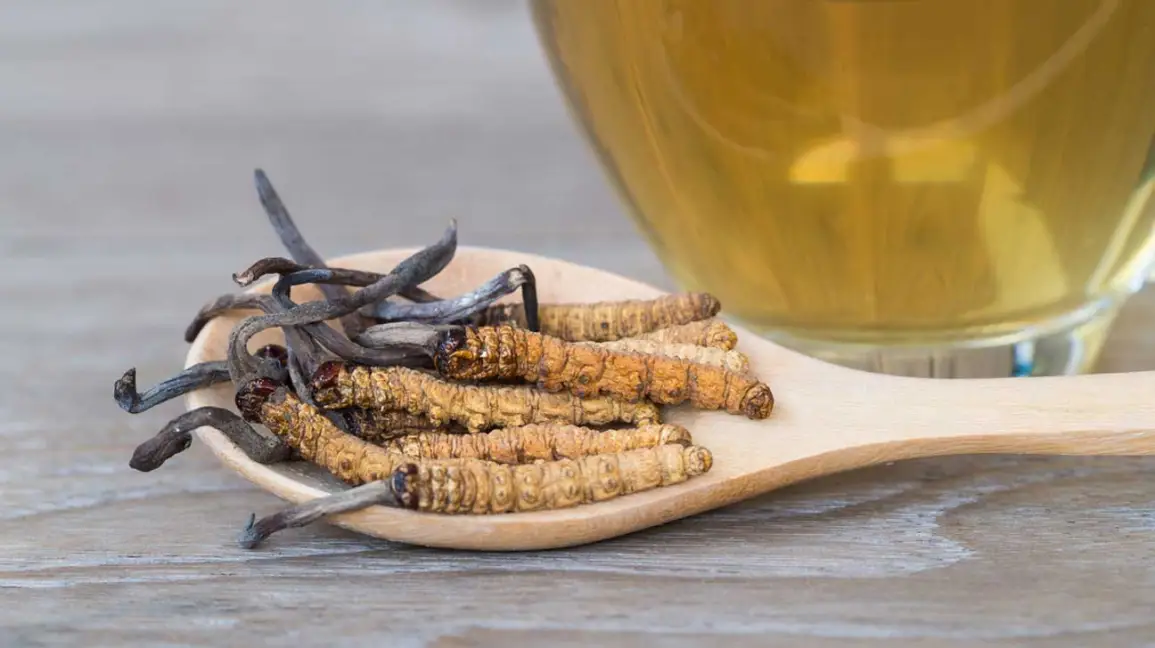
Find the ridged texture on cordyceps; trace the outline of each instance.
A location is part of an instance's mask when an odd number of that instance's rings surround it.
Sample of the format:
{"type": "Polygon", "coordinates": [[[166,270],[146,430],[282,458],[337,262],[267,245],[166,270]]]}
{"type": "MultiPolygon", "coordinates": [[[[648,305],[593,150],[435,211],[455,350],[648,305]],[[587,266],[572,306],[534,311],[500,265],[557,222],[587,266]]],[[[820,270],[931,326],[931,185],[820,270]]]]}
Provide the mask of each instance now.
{"type": "MultiPolygon", "coordinates": [[[[681,293],[649,299],[574,303],[538,304],[540,332],[569,341],[608,341],[631,337],[661,329],[710,318],[720,311],[720,302],[709,293],[681,293]]],[[[524,305],[515,303],[491,306],[479,316],[478,323],[482,325],[506,324],[526,328],[524,305]]]]}
{"type": "Polygon", "coordinates": [[[356,407],[403,411],[424,416],[437,425],[459,424],[471,432],[533,424],[562,423],[586,426],[601,426],[617,423],[640,425],[660,423],[658,406],[647,402],[626,402],[608,397],[584,399],[568,393],[549,393],[527,385],[513,386],[457,384],[417,370],[401,367],[374,367],[333,362],[322,366],[315,375],[313,382],[314,400],[323,408],[356,407]]]}
{"type": "Polygon", "coordinates": [[[569,425],[532,425],[498,429],[483,433],[463,434],[428,432],[407,435],[385,442],[383,446],[417,459],[474,458],[509,464],[518,464],[541,460],[547,461],[601,454],[611,454],[624,451],[670,444],[689,446],[692,441],[689,431],[680,425],[664,424],[619,429],[601,430],[569,425]]]}
{"type": "Polygon", "coordinates": [[[466,328],[449,332],[443,339],[434,358],[436,368],[443,377],[452,380],[524,379],[549,392],[565,391],[582,398],[608,397],[635,403],[646,399],[665,406],[687,402],[699,409],[721,410],[755,419],[767,418],[773,408],[774,400],[770,387],[754,378],[718,367],[698,364],[670,357],[611,351],[598,345],[575,343],[509,326],[466,328]]]}
{"type": "Polygon", "coordinates": [[[733,350],[737,344],[737,335],[725,322],[715,319],[708,319],[670,327],[638,335],[635,339],[651,340],[663,343],[686,344],[729,350],[733,350]]]}
{"type": "Polygon", "coordinates": [[[683,482],[709,471],[712,466],[712,454],[702,446],[685,447],[674,444],[606,454],[520,465],[506,465],[474,459],[465,459],[410,463],[398,469],[406,474],[402,494],[419,511],[452,514],[494,514],[559,509],[598,502],[683,482]]]}

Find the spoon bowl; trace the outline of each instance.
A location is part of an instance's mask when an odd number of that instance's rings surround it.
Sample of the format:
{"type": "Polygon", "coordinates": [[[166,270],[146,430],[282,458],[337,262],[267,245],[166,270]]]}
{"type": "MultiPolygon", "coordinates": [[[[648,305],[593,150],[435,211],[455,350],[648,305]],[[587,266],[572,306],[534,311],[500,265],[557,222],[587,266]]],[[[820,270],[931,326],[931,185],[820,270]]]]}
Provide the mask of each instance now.
{"type": "MultiPolygon", "coordinates": [[[[835,366],[780,347],[732,323],[752,370],[775,394],[775,407],[769,419],[759,420],[682,405],[664,409],[664,420],[689,428],[695,443],[711,449],[713,469],[684,483],[563,510],[491,515],[440,515],[376,505],[326,518],[331,524],[379,538],[430,547],[496,551],[536,550],[580,545],[619,536],[727,505],[803,480],[884,462],[950,454],[1003,453],[1090,455],[1142,455],[1155,453],[1155,371],[1052,377],[953,380],[888,376],[835,366]]],[[[461,246],[449,266],[424,286],[439,295],[465,292],[509,267],[524,263],[534,269],[540,302],[613,300],[656,297],[664,291],[605,271],[527,253],[461,246]]],[[[224,464],[259,487],[294,504],[348,488],[320,467],[301,461],[264,465],[252,461],[221,432],[205,427],[196,434],[224,464]]],[[[252,310],[213,319],[188,350],[186,365],[224,359],[229,331],[252,310]]],[[[363,253],[330,260],[334,266],[386,272],[415,250],[399,249],[363,253]]],[[[233,409],[231,383],[191,392],[184,398],[188,409],[211,405],[233,409]]],[[[297,302],[322,298],[313,285],[293,289],[297,302]]],[[[252,347],[283,340],[275,328],[253,338],[252,347]]],[[[265,281],[249,290],[268,293],[273,281],[265,281]]]]}

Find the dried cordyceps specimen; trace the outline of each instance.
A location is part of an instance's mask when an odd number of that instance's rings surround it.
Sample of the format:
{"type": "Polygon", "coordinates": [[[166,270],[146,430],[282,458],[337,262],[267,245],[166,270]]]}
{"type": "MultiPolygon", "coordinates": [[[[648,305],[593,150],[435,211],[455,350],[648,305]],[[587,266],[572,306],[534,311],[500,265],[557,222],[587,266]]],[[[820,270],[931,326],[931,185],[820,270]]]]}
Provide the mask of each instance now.
{"type": "Polygon", "coordinates": [[[710,451],[703,447],[672,444],[599,455],[519,465],[509,465],[474,459],[456,459],[401,463],[391,477],[391,485],[398,505],[420,511],[448,514],[494,514],[559,509],[603,501],[626,495],[680,483],[709,471],[713,460],[710,451]]]}
{"type": "Polygon", "coordinates": [[[262,423],[270,432],[283,439],[303,458],[329,471],[347,484],[358,485],[388,478],[397,465],[408,460],[405,456],[370,443],[342,430],[325,417],[321,410],[305,403],[284,386],[267,379],[258,379],[241,387],[236,397],[244,420],[262,423]]]}
{"type": "Polygon", "coordinates": [[[713,458],[707,449],[674,442],[660,451],[657,446],[611,454],[587,455],[577,461],[570,459],[543,461],[511,470],[511,466],[476,460],[444,462],[405,461],[385,479],[361,484],[344,491],[291,506],[258,520],[252,515],[237,541],[242,548],[253,549],[275,532],[294,527],[301,527],[331,515],[359,510],[374,505],[394,506],[443,513],[499,513],[566,507],[609,499],[662,486],[672,485],[709,471],[713,458]],[[456,505],[472,497],[474,507],[464,512],[456,505]],[[453,478],[464,474],[473,479],[456,483],[453,478]]]}
{"type": "Polygon", "coordinates": [[[439,459],[466,458],[481,459],[508,464],[521,464],[538,460],[549,461],[566,458],[572,459],[595,454],[612,454],[635,449],[670,444],[688,446],[693,442],[689,431],[680,425],[661,424],[617,429],[600,430],[570,425],[533,425],[503,428],[481,433],[463,434],[424,432],[406,435],[386,442],[382,446],[416,459],[439,459]]]}
{"type": "Polygon", "coordinates": [[[689,344],[726,350],[733,350],[737,344],[737,335],[726,323],[715,318],[673,326],[634,336],[635,339],[650,340],[665,344],[689,344]]]}
{"type": "Polygon", "coordinates": [[[687,402],[700,409],[722,410],[756,419],[768,417],[775,401],[769,387],[756,379],[720,368],[662,356],[615,352],[596,345],[573,343],[506,325],[493,327],[463,327],[444,332],[434,357],[434,365],[441,376],[453,380],[481,380],[519,378],[536,383],[537,387],[549,392],[567,391],[582,398],[604,396],[631,402],[647,399],[660,404],[674,405],[687,402]]]}
{"type": "Polygon", "coordinates": [[[750,369],[748,357],[740,351],[688,344],[663,343],[652,340],[628,338],[620,340],[596,343],[591,343],[613,351],[665,356],[702,364],[717,366],[741,374],[748,374],[750,369]]]}
{"type": "MultiPolygon", "coordinates": [[[[538,315],[542,333],[568,341],[609,341],[632,337],[657,330],[711,318],[720,311],[720,303],[712,295],[705,293],[682,293],[654,298],[586,303],[546,303],[538,305],[538,315]]],[[[505,324],[526,328],[525,309],[522,304],[493,305],[483,313],[475,324],[481,326],[505,324]]]]}
{"type": "Polygon", "coordinates": [[[569,393],[550,393],[525,385],[510,386],[461,384],[442,379],[421,371],[404,367],[373,367],[329,361],[319,369],[312,379],[313,396],[318,406],[325,408],[354,407],[403,411],[424,416],[438,425],[459,424],[472,433],[497,428],[549,423],[566,423],[585,426],[601,426],[617,423],[641,425],[659,423],[660,416],[657,406],[647,401],[626,402],[611,398],[581,398],[569,393]]]}

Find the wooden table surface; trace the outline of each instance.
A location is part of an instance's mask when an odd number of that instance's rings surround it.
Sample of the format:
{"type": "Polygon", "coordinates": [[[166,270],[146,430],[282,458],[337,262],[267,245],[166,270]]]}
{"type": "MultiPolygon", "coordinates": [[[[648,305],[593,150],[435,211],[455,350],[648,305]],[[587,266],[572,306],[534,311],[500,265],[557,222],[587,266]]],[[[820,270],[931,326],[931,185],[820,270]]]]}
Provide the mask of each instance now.
{"type": "MultiPolygon", "coordinates": [[[[461,244],[508,247],[563,257],[670,287],[662,268],[624,215],[569,121],[538,51],[522,2],[387,2],[58,0],[0,4],[0,289],[8,305],[0,322],[0,445],[0,645],[274,645],[498,646],[515,639],[534,645],[694,645],[712,639],[739,646],[1151,645],[1155,638],[1155,460],[1138,458],[956,457],[882,466],[815,481],[723,510],[595,546],[537,554],[466,554],[387,544],[320,524],[284,532],[257,551],[240,550],[233,541],[250,512],[265,514],[282,505],[221,466],[199,443],[154,474],[136,473],[126,465],[133,447],[182,410],[179,401],[133,417],[115,407],[111,384],[130,365],[148,385],[180,368],[186,349],[180,331],[202,302],[233,287],[228,276],[258,257],[281,253],[251,187],[252,168],[265,167],[308,236],[325,255],[428,242],[452,215],[461,221],[461,244]]],[[[1155,290],[1135,299],[1120,318],[1102,363],[1103,370],[1155,369],[1155,290]]]]}

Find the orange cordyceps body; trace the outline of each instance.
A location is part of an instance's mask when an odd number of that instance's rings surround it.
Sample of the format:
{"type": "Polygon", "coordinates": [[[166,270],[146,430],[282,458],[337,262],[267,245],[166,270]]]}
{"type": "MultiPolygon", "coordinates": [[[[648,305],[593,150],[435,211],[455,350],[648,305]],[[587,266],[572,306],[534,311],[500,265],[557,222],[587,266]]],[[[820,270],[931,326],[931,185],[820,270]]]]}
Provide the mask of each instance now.
{"type": "Polygon", "coordinates": [[[756,379],[718,367],[698,364],[670,357],[616,352],[594,345],[575,343],[509,326],[466,327],[447,332],[433,358],[436,368],[444,378],[465,380],[520,379],[535,382],[540,389],[549,392],[567,391],[582,398],[609,397],[635,402],[645,399],[661,404],[671,405],[687,402],[698,408],[721,410],[755,419],[768,417],[775,401],[769,387],[756,379]]]}
{"type": "MultiPolygon", "coordinates": [[[[608,341],[631,337],[657,330],[713,317],[721,310],[719,300],[707,293],[682,293],[647,299],[577,303],[538,304],[540,332],[569,341],[608,341]]],[[[524,328],[526,324],[523,304],[492,305],[477,318],[480,324],[507,324],[524,328]]]]}
{"type": "Polygon", "coordinates": [[[658,406],[648,402],[629,402],[608,397],[582,398],[570,393],[551,393],[528,386],[469,385],[450,382],[418,370],[401,367],[376,367],[330,362],[318,369],[313,379],[314,400],[323,408],[355,407],[403,411],[424,416],[437,425],[459,424],[472,433],[494,428],[551,423],[565,423],[589,426],[602,426],[614,423],[651,424],[660,422],[658,406]]]}
{"type": "Polygon", "coordinates": [[[650,340],[668,344],[689,344],[726,350],[733,350],[737,344],[737,334],[723,321],[713,318],[664,328],[634,336],[635,339],[650,340]]]}
{"type": "Polygon", "coordinates": [[[426,432],[407,435],[387,441],[383,446],[414,458],[423,459],[473,458],[509,464],[519,464],[540,460],[554,460],[600,454],[611,454],[623,451],[669,444],[688,446],[692,441],[689,431],[680,425],[662,424],[619,429],[601,430],[569,425],[534,425],[497,429],[486,433],[464,434],[426,432]]]}
{"type": "Polygon", "coordinates": [[[681,483],[710,471],[713,456],[705,447],[673,444],[606,454],[520,465],[509,465],[474,459],[456,459],[436,461],[416,461],[400,466],[394,481],[402,486],[397,498],[418,511],[451,514],[494,514],[567,508],[681,483]]]}

